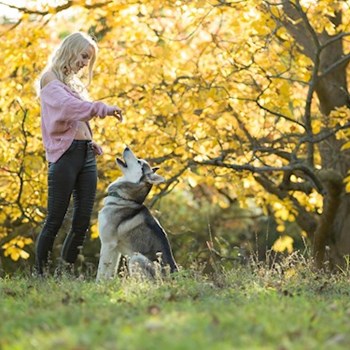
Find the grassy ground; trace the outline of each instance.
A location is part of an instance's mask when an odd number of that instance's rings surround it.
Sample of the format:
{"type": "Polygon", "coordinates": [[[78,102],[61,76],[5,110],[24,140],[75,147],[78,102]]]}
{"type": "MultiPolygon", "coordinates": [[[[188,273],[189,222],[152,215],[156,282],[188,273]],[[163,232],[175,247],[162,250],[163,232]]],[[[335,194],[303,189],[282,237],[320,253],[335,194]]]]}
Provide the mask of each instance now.
{"type": "Polygon", "coordinates": [[[350,275],[347,270],[337,275],[315,274],[303,260],[290,258],[271,269],[261,266],[239,267],[207,277],[198,272],[183,271],[171,280],[145,283],[129,280],[118,280],[97,284],[91,279],[75,279],[64,277],[58,280],[51,278],[42,281],[23,276],[0,279],[0,349],[62,349],[66,350],[103,349],[221,349],[350,349],[350,275]]]}

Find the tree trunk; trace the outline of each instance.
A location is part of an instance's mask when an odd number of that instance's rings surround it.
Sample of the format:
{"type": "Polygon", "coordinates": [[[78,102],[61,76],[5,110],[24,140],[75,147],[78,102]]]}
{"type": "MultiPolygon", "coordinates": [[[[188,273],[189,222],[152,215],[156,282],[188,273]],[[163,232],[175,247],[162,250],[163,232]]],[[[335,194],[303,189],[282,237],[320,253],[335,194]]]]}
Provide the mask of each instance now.
{"type": "MultiPolygon", "coordinates": [[[[348,152],[341,151],[342,142],[337,140],[335,136],[331,136],[319,145],[319,150],[321,157],[323,173],[329,172],[329,176],[321,178],[328,193],[324,196],[323,213],[318,224],[318,227],[315,233],[315,239],[314,252],[317,266],[321,267],[324,260],[326,247],[329,247],[329,259],[333,267],[344,264],[344,256],[350,254],[350,197],[345,192],[343,180],[350,168],[350,160],[348,152]]],[[[316,86],[316,93],[318,97],[321,112],[329,119],[329,113],[337,107],[345,106],[349,106],[346,77],[346,66],[342,65],[326,75],[319,80],[316,86]]],[[[324,50],[323,60],[321,60],[321,72],[325,70],[327,66],[334,64],[343,52],[341,45],[337,41],[337,45],[331,45],[324,50]]]]}
{"type": "MultiPolygon", "coordinates": [[[[329,257],[332,267],[344,264],[344,256],[350,254],[350,201],[349,195],[345,193],[345,189],[343,184],[343,180],[350,168],[350,160],[348,152],[341,151],[342,142],[337,140],[335,136],[331,137],[319,144],[319,151],[321,156],[322,168],[324,173],[331,169],[329,173],[330,177],[320,178],[324,183],[327,193],[324,198],[323,213],[319,222],[318,227],[315,233],[315,241],[314,252],[317,266],[321,267],[323,263],[326,247],[329,247],[329,257]]],[[[349,106],[349,97],[346,76],[346,62],[339,64],[344,56],[341,38],[332,44],[325,47],[322,53],[320,63],[320,72],[321,76],[316,85],[316,93],[319,100],[320,110],[326,118],[326,124],[328,124],[330,112],[337,107],[349,106]],[[329,70],[327,69],[332,66],[336,68],[329,70]]],[[[333,39],[324,34],[321,36],[327,40],[333,39]]]]}

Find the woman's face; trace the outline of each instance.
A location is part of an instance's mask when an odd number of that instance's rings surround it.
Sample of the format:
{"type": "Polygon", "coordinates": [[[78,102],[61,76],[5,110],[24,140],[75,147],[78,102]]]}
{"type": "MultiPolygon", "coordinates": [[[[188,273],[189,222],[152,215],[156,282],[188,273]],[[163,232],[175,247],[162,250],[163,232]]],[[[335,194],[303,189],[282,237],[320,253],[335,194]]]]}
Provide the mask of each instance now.
{"type": "Polygon", "coordinates": [[[87,66],[88,66],[89,62],[91,58],[94,54],[94,50],[93,46],[89,45],[86,49],[82,50],[77,56],[76,60],[72,62],[71,69],[72,70],[74,74],[78,73],[81,69],[87,66]]]}

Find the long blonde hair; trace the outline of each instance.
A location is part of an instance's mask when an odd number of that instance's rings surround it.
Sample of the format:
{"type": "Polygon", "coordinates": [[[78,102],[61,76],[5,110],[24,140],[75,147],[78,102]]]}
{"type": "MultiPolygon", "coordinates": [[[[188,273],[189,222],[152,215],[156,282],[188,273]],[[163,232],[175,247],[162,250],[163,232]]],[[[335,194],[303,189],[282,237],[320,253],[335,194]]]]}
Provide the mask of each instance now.
{"type": "Polygon", "coordinates": [[[66,37],[54,52],[47,66],[44,71],[51,70],[57,77],[61,81],[66,84],[76,92],[82,95],[86,94],[86,87],[89,86],[92,80],[93,72],[93,67],[96,61],[98,50],[96,42],[87,34],[80,32],[75,32],[66,37]],[[84,85],[80,79],[73,73],[66,74],[71,65],[81,52],[91,45],[94,50],[89,62],[88,69],[88,82],[84,85]]]}

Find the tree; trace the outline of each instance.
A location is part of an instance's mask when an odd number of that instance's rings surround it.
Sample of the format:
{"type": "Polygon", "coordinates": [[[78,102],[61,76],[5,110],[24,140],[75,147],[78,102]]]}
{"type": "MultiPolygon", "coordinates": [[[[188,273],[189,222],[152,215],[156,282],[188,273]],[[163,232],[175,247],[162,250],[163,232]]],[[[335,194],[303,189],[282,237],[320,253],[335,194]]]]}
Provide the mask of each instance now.
{"type": "MultiPolygon", "coordinates": [[[[347,68],[350,56],[344,52],[344,42],[350,33],[346,32],[346,23],[343,19],[349,9],[347,5],[342,2],[318,2],[312,17],[308,15],[307,9],[302,7],[299,1],[294,2],[282,1],[282,9],[283,13],[273,17],[278,25],[284,26],[292,37],[302,53],[311,60],[311,74],[308,84],[303,117],[306,151],[306,164],[312,171],[314,186],[317,190],[317,184],[321,185],[318,189],[323,196],[323,211],[316,225],[316,229],[309,232],[310,236],[314,235],[314,253],[317,265],[321,267],[325,257],[326,245],[330,250],[332,264],[343,264],[342,258],[350,253],[349,196],[344,190],[344,180],[349,169],[348,144],[344,138],[349,135],[348,130],[343,135],[340,130],[347,130],[349,126],[348,119],[349,96],[347,84],[347,68]],[[319,112],[312,110],[312,101],[317,95],[319,112]],[[321,128],[319,132],[312,122],[316,119],[321,119],[321,128]],[[326,20],[318,22],[319,15],[326,20]],[[319,162],[315,161],[316,156],[320,158],[319,162]],[[316,170],[319,165],[320,171],[316,170]]],[[[291,181],[284,176],[284,181],[291,181]]]]}
{"type": "Polygon", "coordinates": [[[237,199],[243,207],[252,203],[275,215],[281,235],[287,235],[285,221],[296,221],[302,234],[307,236],[314,248],[314,256],[319,268],[329,258],[333,266],[344,263],[344,256],[350,254],[349,196],[346,191],[348,164],[349,111],[348,107],[347,68],[349,57],[347,44],[349,9],[345,1],[252,1],[153,1],[102,1],[98,2],[70,1],[56,8],[47,5],[19,8],[21,19],[3,29],[0,45],[5,58],[0,67],[2,76],[0,102],[2,116],[1,165],[1,244],[7,253],[13,252],[13,258],[18,258],[27,242],[22,237],[34,239],[45,213],[45,163],[40,137],[40,123],[38,106],[32,86],[33,80],[41,71],[58,35],[78,29],[89,31],[99,40],[100,57],[91,95],[106,102],[119,104],[126,112],[126,123],[118,127],[107,119],[94,123],[95,138],[104,145],[105,154],[100,163],[99,197],[103,196],[105,185],[119,173],[110,167],[116,153],[120,153],[123,143],[130,144],[138,155],[162,164],[162,169],[168,173],[168,181],[158,195],[166,194],[176,186],[192,187],[204,183],[217,190],[211,193],[212,199],[223,202],[237,199]],[[71,25],[56,33],[65,16],[70,16],[71,25]]]}

